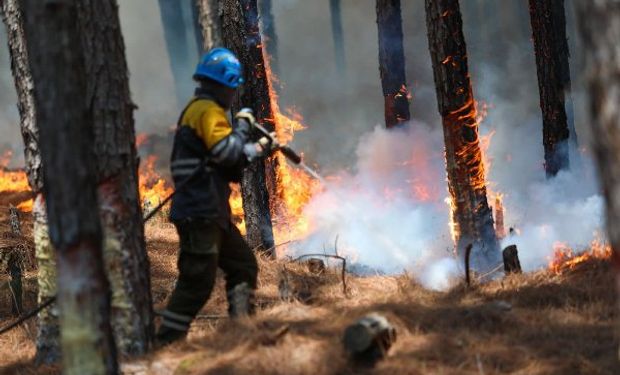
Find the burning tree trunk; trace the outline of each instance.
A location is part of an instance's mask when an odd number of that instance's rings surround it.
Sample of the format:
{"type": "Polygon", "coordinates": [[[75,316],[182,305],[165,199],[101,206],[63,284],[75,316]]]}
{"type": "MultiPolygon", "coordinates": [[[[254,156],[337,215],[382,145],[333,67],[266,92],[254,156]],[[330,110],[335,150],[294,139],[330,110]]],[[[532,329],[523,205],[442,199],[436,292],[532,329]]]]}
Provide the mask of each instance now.
{"type": "Polygon", "coordinates": [[[259,7],[259,11],[261,22],[262,33],[266,51],[270,59],[270,67],[275,74],[279,73],[278,58],[278,43],[276,30],[274,17],[272,11],[272,0],[258,0],[259,7]]]}
{"type": "Polygon", "coordinates": [[[432,61],[439,111],[442,116],[449,190],[452,201],[452,215],[456,239],[457,253],[462,256],[467,244],[473,244],[473,266],[479,268],[485,268],[499,260],[499,252],[493,224],[492,214],[487,201],[484,167],[479,143],[476,107],[469,76],[466,49],[458,0],[426,0],[426,12],[429,46],[432,61]]]}
{"type": "MultiPolygon", "coordinates": [[[[3,18],[7,31],[9,52],[11,60],[11,66],[18,99],[17,104],[20,116],[20,127],[24,143],[26,170],[30,187],[36,196],[33,208],[34,222],[34,238],[38,272],[38,299],[39,303],[49,299],[56,294],[56,268],[54,260],[54,251],[49,240],[44,201],[42,195],[42,185],[41,158],[39,153],[38,132],[35,119],[36,109],[34,97],[34,81],[32,76],[29,56],[27,50],[27,42],[24,30],[22,9],[19,0],[5,0],[0,3],[3,18]]],[[[38,320],[38,330],[36,344],[36,363],[54,363],[60,358],[59,342],[58,309],[53,306],[39,313],[38,320]]]]}
{"type": "Polygon", "coordinates": [[[187,36],[187,26],[183,14],[183,1],[177,0],[159,0],[161,18],[164,30],[164,34],[172,72],[175,84],[177,100],[180,105],[184,103],[186,99],[192,95],[192,88],[191,73],[193,65],[190,42],[187,36]]]}
{"type": "Polygon", "coordinates": [[[220,2],[219,0],[198,0],[198,5],[200,16],[200,22],[203,38],[203,48],[205,52],[211,49],[222,45],[222,31],[220,13],[221,13],[220,2]]]}
{"type": "Polygon", "coordinates": [[[335,55],[336,61],[336,65],[337,69],[341,76],[344,75],[346,66],[344,44],[344,40],[342,23],[341,6],[341,0],[330,0],[330,7],[332,31],[335,55]]]}
{"type": "Polygon", "coordinates": [[[24,27],[28,42],[27,48],[31,59],[32,74],[37,85],[35,89],[35,100],[37,104],[36,118],[40,133],[41,154],[44,161],[43,174],[51,238],[58,251],[58,299],[61,311],[63,361],[65,374],[112,374],[118,372],[114,342],[110,324],[110,294],[103,265],[102,246],[102,231],[98,215],[93,215],[97,210],[96,175],[93,154],[92,114],[87,107],[86,71],[83,57],[76,2],[59,0],[42,4],[39,0],[25,0],[23,4],[25,18],[24,27]]]}
{"type": "Polygon", "coordinates": [[[560,170],[569,168],[569,152],[568,141],[570,137],[575,138],[570,91],[569,51],[566,35],[566,25],[564,9],[564,0],[529,0],[530,14],[534,46],[535,50],[540,99],[543,121],[543,141],[545,153],[545,169],[548,177],[555,176],[560,170]]]}
{"type": "Polygon", "coordinates": [[[581,0],[576,3],[579,27],[586,53],[586,67],[590,100],[593,148],[596,157],[606,199],[607,223],[608,234],[613,250],[613,258],[617,272],[617,288],[620,293],[620,225],[620,157],[620,55],[618,51],[618,42],[620,38],[620,2],[613,0],[605,0],[593,1],[581,0]]]}
{"type": "MultiPolygon", "coordinates": [[[[243,94],[234,101],[233,108],[233,113],[244,107],[249,107],[254,109],[257,121],[261,122],[271,131],[275,130],[274,117],[269,94],[269,84],[265,64],[259,28],[257,0],[222,0],[222,24],[224,44],[237,54],[244,68],[244,75],[246,82],[242,90],[243,94]]],[[[266,186],[275,184],[275,167],[272,161],[263,162],[259,160],[254,162],[245,170],[242,182],[242,191],[247,239],[250,247],[265,250],[272,249],[274,245],[268,190],[266,186]]]]}
{"type": "Polygon", "coordinates": [[[409,92],[406,85],[405,64],[400,0],[377,0],[376,5],[378,33],[379,57],[379,66],[385,104],[385,121],[388,129],[410,120],[409,103],[409,92]]]}
{"type": "Polygon", "coordinates": [[[128,71],[116,0],[79,0],[78,5],[79,24],[88,81],[88,102],[92,111],[95,140],[93,147],[97,161],[98,187],[100,212],[105,231],[105,246],[104,255],[107,272],[113,293],[112,305],[113,325],[119,349],[125,354],[143,354],[148,350],[153,338],[153,316],[150,289],[149,264],[145,246],[143,221],[138,188],[138,160],[135,142],[133,111],[135,107],[130,98],[128,71]]]}

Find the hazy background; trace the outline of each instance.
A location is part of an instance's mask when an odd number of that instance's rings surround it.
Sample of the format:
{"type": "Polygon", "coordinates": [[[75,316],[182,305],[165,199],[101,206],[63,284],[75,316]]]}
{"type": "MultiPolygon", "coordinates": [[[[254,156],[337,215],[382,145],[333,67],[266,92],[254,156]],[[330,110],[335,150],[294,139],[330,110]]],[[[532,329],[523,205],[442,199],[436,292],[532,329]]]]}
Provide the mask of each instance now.
{"type": "MultiPolygon", "coordinates": [[[[456,264],[436,258],[446,254],[451,244],[447,225],[446,184],[440,116],[437,109],[427,38],[423,0],[402,0],[402,9],[407,80],[412,93],[410,130],[388,133],[380,128],[383,121],[383,100],[379,77],[375,0],[342,0],[342,11],[347,71],[342,76],[336,70],[328,0],[273,0],[273,11],[278,38],[279,92],[281,108],[294,107],[305,119],[307,130],[297,133],[293,145],[324,173],[342,175],[345,182],[318,196],[310,203],[307,213],[316,230],[308,240],[290,251],[316,251],[340,238],[341,248],[359,264],[389,272],[418,267],[420,259],[431,258],[435,263],[413,273],[437,287],[446,281],[445,276],[458,271],[456,264]],[[432,196],[429,201],[411,193],[411,181],[423,183],[432,196]]],[[[527,5],[523,0],[461,0],[461,7],[475,98],[488,108],[488,115],[479,128],[483,135],[493,134],[487,154],[489,188],[505,195],[506,225],[518,228],[522,234],[504,243],[518,243],[524,267],[530,270],[545,264],[556,242],[565,242],[578,249],[587,246],[602,223],[602,203],[592,165],[586,151],[589,137],[586,118],[580,50],[576,38],[572,1],[566,1],[567,20],[576,124],[581,150],[572,154],[573,169],[552,180],[546,180],[543,165],[542,125],[535,63],[527,5]]],[[[176,121],[179,111],[164,39],[157,0],[119,0],[121,21],[125,39],[133,99],[139,108],[135,113],[137,132],[165,134],[176,121]]],[[[14,92],[7,53],[4,47],[0,52],[0,149],[10,147],[21,157],[21,148],[14,92]]],[[[5,46],[5,34],[1,29],[0,40],[5,46]]],[[[167,159],[169,150],[164,149],[161,156],[167,159]]]]}

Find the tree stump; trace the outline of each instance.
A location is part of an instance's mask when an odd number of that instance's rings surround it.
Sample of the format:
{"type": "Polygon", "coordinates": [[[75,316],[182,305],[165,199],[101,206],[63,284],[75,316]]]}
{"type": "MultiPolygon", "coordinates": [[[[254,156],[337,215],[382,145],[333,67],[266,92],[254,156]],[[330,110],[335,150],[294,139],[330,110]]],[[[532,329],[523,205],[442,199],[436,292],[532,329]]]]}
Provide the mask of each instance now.
{"type": "Polygon", "coordinates": [[[343,342],[346,350],[355,360],[361,360],[373,362],[384,357],[387,352],[396,339],[396,330],[388,321],[385,317],[376,313],[372,313],[360,319],[345,329],[343,342]]]}
{"type": "Polygon", "coordinates": [[[502,253],[503,255],[504,269],[506,274],[517,273],[521,273],[522,271],[520,263],[518,256],[518,250],[516,245],[510,245],[504,249],[502,253]]]}

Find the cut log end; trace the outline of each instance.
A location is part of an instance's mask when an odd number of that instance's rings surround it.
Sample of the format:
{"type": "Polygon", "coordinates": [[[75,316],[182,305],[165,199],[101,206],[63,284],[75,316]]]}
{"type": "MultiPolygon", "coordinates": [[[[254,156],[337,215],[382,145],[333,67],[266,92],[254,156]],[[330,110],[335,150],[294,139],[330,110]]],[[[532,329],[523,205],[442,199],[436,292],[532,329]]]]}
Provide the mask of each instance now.
{"type": "Polygon", "coordinates": [[[383,358],[396,339],[396,330],[383,315],[372,313],[360,319],[345,329],[343,342],[346,350],[354,359],[361,360],[374,361],[383,358]]]}

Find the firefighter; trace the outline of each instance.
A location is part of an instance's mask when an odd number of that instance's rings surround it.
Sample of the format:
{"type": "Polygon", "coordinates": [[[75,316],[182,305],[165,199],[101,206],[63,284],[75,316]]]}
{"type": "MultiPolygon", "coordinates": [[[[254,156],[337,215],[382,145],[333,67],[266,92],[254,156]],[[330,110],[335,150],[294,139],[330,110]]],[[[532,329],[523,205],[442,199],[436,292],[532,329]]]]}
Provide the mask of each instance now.
{"type": "Polygon", "coordinates": [[[172,199],[170,218],[177,230],[180,241],[180,250],[178,260],[178,280],[165,310],[161,313],[163,320],[157,335],[158,341],[165,344],[185,337],[193,319],[209,298],[215,282],[217,267],[221,268],[225,274],[229,316],[233,317],[244,316],[253,313],[253,299],[258,270],[255,256],[232,221],[229,203],[230,182],[239,182],[244,167],[254,159],[267,156],[278,147],[275,137],[263,137],[257,142],[251,142],[249,136],[252,125],[255,121],[251,110],[245,108],[235,115],[231,125],[226,115],[231,106],[236,91],[243,82],[241,64],[232,52],[224,48],[215,48],[204,55],[198,64],[193,79],[199,83],[194,96],[181,114],[177,126],[171,159],[171,172],[176,187],[183,185],[172,199]]]}

